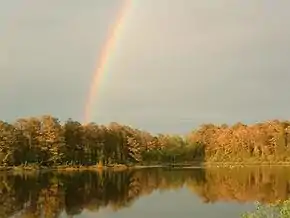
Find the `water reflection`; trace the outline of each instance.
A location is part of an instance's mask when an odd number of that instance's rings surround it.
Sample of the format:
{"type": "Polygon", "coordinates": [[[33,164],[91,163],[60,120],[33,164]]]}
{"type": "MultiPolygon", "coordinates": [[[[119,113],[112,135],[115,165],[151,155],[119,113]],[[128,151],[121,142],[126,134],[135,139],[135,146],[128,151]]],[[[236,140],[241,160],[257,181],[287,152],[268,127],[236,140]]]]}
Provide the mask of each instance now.
{"type": "Polygon", "coordinates": [[[148,195],[155,190],[160,190],[179,189],[185,186],[201,199],[205,203],[211,203],[223,201],[250,202],[258,201],[267,203],[279,200],[285,200],[289,198],[290,168],[276,167],[252,168],[215,168],[183,170],[152,169],[117,172],[106,171],[100,172],[64,172],[60,173],[54,172],[23,174],[0,174],[0,217],[9,217],[13,215],[19,215],[23,217],[58,217],[64,212],[68,215],[76,215],[81,213],[85,209],[89,211],[98,211],[99,209],[109,207],[116,211],[122,208],[131,206],[136,200],[142,196],[148,195]]]}

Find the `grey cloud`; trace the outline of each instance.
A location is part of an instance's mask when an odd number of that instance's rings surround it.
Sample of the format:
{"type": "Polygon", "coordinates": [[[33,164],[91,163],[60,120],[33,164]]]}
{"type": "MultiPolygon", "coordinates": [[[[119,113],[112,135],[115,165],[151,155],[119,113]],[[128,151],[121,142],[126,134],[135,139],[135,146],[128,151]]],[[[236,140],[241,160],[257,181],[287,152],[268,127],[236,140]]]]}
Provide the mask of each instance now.
{"type": "MultiPolygon", "coordinates": [[[[94,113],[92,119],[97,122],[104,123],[115,121],[129,124],[152,131],[184,132],[204,122],[231,123],[238,121],[249,122],[275,118],[289,118],[290,105],[287,101],[290,96],[288,91],[290,44],[289,17],[288,9],[290,5],[289,1],[250,0],[238,1],[158,0],[134,1],[116,43],[116,47],[112,51],[97,91],[93,109],[94,113]]],[[[43,7],[40,2],[32,8],[34,12],[22,16],[23,20],[18,22],[19,27],[3,46],[0,52],[0,97],[5,100],[1,103],[4,119],[27,114],[46,112],[55,114],[62,118],[71,117],[80,119],[91,78],[97,59],[106,37],[108,26],[112,24],[121,5],[115,1],[87,1],[81,4],[77,1],[46,1],[43,7]],[[51,12],[42,12],[45,6],[51,12]],[[36,87],[42,88],[40,92],[36,87]]],[[[7,12],[4,19],[0,24],[8,20],[7,12]]],[[[11,11],[13,7],[7,4],[7,8],[11,11]]]]}

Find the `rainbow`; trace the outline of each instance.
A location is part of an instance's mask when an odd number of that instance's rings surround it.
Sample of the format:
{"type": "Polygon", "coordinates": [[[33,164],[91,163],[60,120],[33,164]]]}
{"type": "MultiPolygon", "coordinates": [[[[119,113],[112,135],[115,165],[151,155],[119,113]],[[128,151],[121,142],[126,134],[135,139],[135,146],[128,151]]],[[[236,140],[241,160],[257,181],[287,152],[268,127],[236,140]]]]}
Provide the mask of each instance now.
{"type": "Polygon", "coordinates": [[[92,105],[95,99],[97,92],[98,87],[102,79],[102,75],[106,72],[106,65],[111,54],[115,44],[117,40],[118,35],[119,35],[125,18],[128,10],[129,10],[131,4],[131,0],[124,0],[124,2],[117,17],[116,21],[110,30],[107,39],[104,44],[104,46],[101,50],[100,56],[97,61],[96,69],[94,72],[91,84],[90,85],[88,95],[85,103],[84,114],[84,124],[86,124],[90,122],[92,115],[92,109],[93,105],[92,105]]]}

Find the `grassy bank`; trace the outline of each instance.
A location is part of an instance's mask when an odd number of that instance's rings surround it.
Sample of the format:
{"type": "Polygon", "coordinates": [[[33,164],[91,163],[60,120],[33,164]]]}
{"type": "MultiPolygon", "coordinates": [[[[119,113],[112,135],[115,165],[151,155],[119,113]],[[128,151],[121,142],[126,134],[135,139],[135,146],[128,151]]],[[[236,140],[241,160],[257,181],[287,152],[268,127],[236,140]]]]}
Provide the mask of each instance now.
{"type": "Polygon", "coordinates": [[[206,167],[242,167],[259,166],[290,166],[290,162],[280,161],[275,162],[269,161],[247,161],[243,162],[207,162],[203,163],[203,166],[206,167]]]}
{"type": "Polygon", "coordinates": [[[128,166],[124,165],[119,165],[101,166],[96,165],[92,166],[55,166],[51,167],[37,166],[12,166],[6,167],[4,166],[0,167],[0,171],[75,171],[94,170],[106,170],[110,169],[115,170],[125,170],[129,168],[128,166]]]}
{"type": "Polygon", "coordinates": [[[186,169],[191,169],[203,167],[240,167],[263,166],[290,166],[290,162],[285,162],[281,161],[275,162],[270,162],[260,161],[248,162],[215,162],[193,163],[184,163],[172,164],[167,163],[165,164],[160,164],[134,165],[116,164],[106,165],[93,165],[89,166],[73,165],[54,166],[50,167],[40,166],[35,165],[17,166],[0,166],[0,171],[53,171],[91,171],[112,170],[116,171],[123,170],[134,169],[157,168],[163,168],[186,169]]]}
{"type": "Polygon", "coordinates": [[[181,164],[183,163],[175,164],[163,164],[155,163],[153,164],[135,164],[137,165],[129,164],[131,165],[120,164],[100,165],[100,164],[88,166],[78,165],[71,165],[53,166],[49,167],[43,166],[33,165],[11,166],[0,166],[0,171],[43,171],[41,170],[68,171],[82,171],[87,170],[91,171],[96,170],[96,171],[103,170],[124,170],[133,169],[154,168],[184,168],[200,166],[200,164],[194,164],[196,163],[190,164],[181,164]]]}

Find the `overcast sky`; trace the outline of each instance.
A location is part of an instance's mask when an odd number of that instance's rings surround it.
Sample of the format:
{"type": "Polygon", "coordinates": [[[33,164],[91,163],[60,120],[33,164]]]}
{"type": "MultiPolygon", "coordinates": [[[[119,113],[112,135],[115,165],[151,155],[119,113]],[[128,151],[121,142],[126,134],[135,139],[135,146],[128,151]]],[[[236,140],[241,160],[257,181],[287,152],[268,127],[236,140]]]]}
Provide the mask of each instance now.
{"type": "MultiPolygon", "coordinates": [[[[110,59],[95,101],[93,119],[96,123],[106,123],[113,121],[131,125],[154,132],[185,132],[205,122],[222,123],[232,123],[238,121],[248,123],[277,118],[290,120],[290,16],[289,12],[290,0],[254,0],[135,0],[130,8],[110,59]]],[[[102,45],[105,41],[108,27],[113,24],[122,3],[122,0],[88,0],[84,1],[74,0],[0,0],[0,99],[1,119],[11,121],[19,117],[45,114],[49,113],[64,120],[70,117],[79,120],[83,117],[84,104],[93,73],[102,45]]]]}

